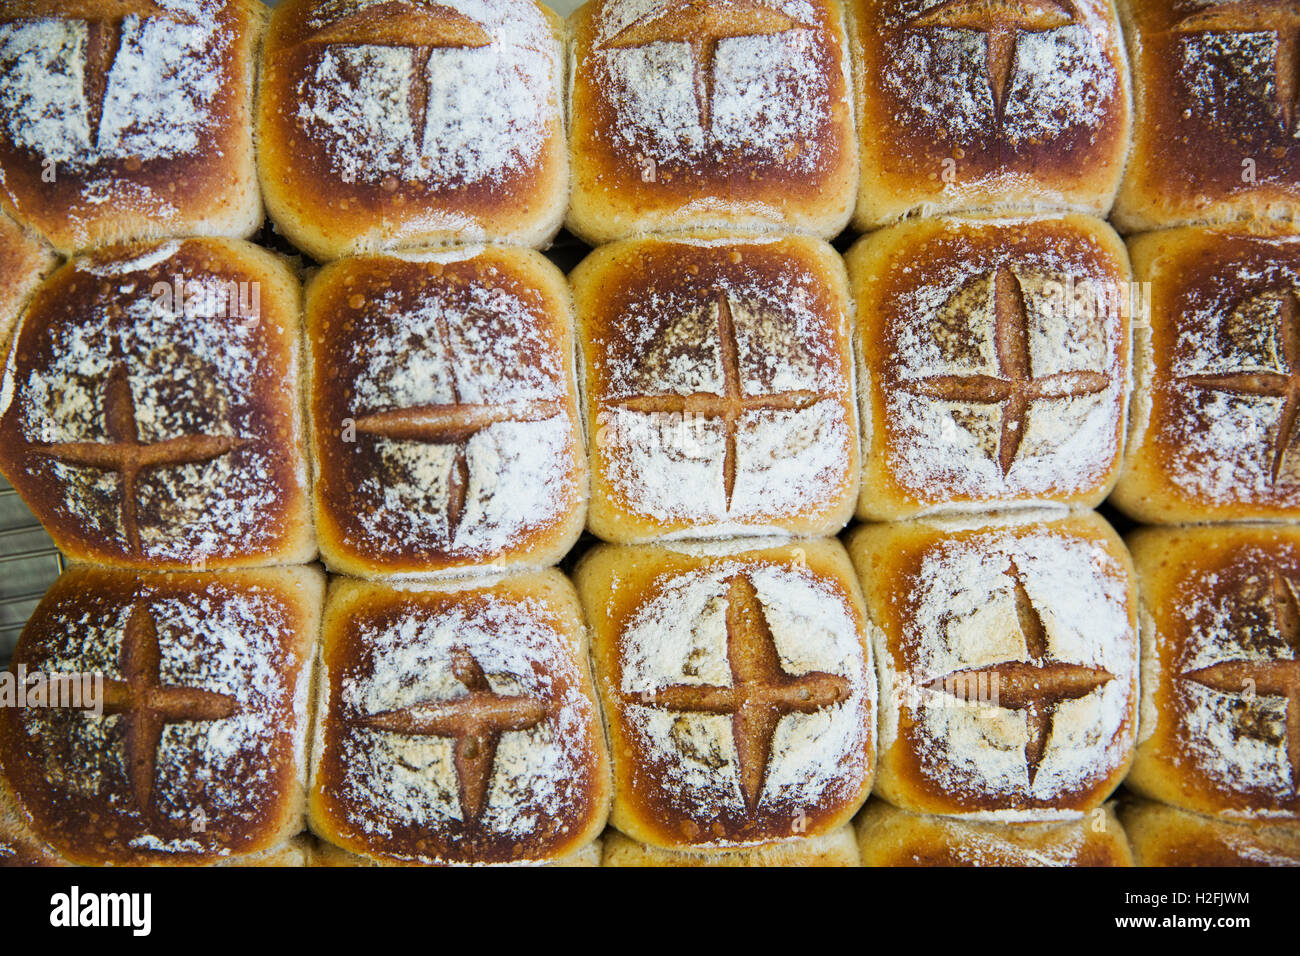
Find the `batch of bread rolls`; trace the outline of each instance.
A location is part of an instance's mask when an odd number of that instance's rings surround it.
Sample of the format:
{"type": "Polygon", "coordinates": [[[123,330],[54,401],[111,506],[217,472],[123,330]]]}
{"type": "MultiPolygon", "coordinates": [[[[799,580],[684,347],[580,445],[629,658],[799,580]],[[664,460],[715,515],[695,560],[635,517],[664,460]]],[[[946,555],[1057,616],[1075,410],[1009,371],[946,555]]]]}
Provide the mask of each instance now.
{"type": "Polygon", "coordinates": [[[2,0],[0,21],[0,468],[71,562],[25,627],[0,690],[0,863],[67,865],[1300,865],[1300,127],[1293,0],[589,0],[567,20],[528,0],[146,0],[2,0]],[[561,227],[595,247],[567,276],[543,254],[561,227]],[[1143,527],[1123,539],[1095,510],[1105,499],[1143,527]]]}

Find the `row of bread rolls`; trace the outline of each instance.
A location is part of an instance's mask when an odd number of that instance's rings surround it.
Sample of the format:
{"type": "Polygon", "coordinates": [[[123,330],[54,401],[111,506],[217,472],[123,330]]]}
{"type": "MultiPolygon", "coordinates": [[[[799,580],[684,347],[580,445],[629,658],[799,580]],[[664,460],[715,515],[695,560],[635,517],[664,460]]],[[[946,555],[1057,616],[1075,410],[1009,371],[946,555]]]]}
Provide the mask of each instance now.
{"type": "Polygon", "coordinates": [[[609,821],[606,858],[788,863],[854,856],[844,828],[875,793],[857,826],[866,862],[1126,863],[1128,851],[1106,803],[1119,784],[1179,810],[1135,809],[1140,860],[1300,862],[1294,723],[1300,614],[1291,580],[1300,566],[1300,530],[1278,527],[1141,530],[1125,546],[1100,517],[1086,514],[864,526],[847,539],[759,540],[676,545],[596,546],[576,567],[573,584],[557,570],[403,585],[323,577],[310,567],[198,573],[143,573],[79,566],[62,575],[28,623],[13,658],[26,697],[0,709],[0,855],[91,864],[195,864],[258,859],[309,827],[338,860],[392,864],[558,862],[586,853],[609,821]]]}
{"type": "Polygon", "coordinates": [[[562,223],[592,242],[698,227],[836,235],[850,223],[869,229],[918,214],[1065,209],[1106,216],[1127,230],[1248,218],[1293,219],[1300,172],[1281,23],[1230,7],[1186,12],[1174,0],[1043,2],[1028,7],[840,0],[591,0],[567,24],[533,0],[462,0],[436,5],[394,0],[286,0],[271,13],[257,0],[89,0],[70,9],[46,0],[23,0],[0,17],[0,206],[64,252],[130,239],[191,235],[249,236],[261,223],[263,201],[280,231],[315,258],[442,242],[493,241],[544,246],[562,223]]]}

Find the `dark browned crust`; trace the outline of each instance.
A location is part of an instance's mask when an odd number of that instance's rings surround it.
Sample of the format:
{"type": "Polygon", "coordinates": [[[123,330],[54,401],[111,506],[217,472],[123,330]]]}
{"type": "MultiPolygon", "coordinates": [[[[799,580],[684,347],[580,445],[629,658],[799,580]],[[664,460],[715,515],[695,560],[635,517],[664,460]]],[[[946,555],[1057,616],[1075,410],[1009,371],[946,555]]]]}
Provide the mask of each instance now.
{"type": "Polygon", "coordinates": [[[1197,814],[1147,801],[1129,801],[1120,806],[1119,815],[1129,835],[1137,865],[1145,867],[1225,867],[1300,866],[1300,823],[1235,822],[1197,814]]]}
{"type": "MultiPolygon", "coordinates": [[[[299,758],[307,725],[295,718],[295,692],[302,670],[311,666],[309,647],[315,636],[316,608],[308,605],[299,581],[274,570],[229,572],[225,574],[141,574],[83,566],[64,573],[51,588],[30,619],[16,647],[10,669],[25,667],[28,674],[40,672],[66,673],[67,667],[45,665],[51,650],[67,637],[54,629],[59,611],[74,607],[96,622],[119,614],[126,607],[177,596],[206,594],[215,602],[230,594],[258,594],[260,620],[281,633],[275,668],[284,676],[284,691],[266,725],[276,728],[269,759],[246,753],[237,777],[215,783],[220,793],[198,795],[206,815],[205,827],[197,830],[189,819],[176,822],[151,809],[143,811],[134,801],[129,775],[106,773],[96,794],[88,796],[59,785],[48,768],[70,768],[71,753],[63,750],[64,741],[47,734],[29,736],[21,708],[0,707],[0,772],[18,800],[18,810],[37,837],[71,862],[86,865],[208,862],[267,849],[283,839],[283,831],[295,812],[300,813],[299,758]],[[173,853],[129,845],[142,838],[190,841],[195,849],[173,853]]],[[[87,662],[102,656],[115,659],[118,649],[92,645],[85,648],[87,662]]],[[[109,747],[121,740],[120,727],[110,735],[109,747]]]]}

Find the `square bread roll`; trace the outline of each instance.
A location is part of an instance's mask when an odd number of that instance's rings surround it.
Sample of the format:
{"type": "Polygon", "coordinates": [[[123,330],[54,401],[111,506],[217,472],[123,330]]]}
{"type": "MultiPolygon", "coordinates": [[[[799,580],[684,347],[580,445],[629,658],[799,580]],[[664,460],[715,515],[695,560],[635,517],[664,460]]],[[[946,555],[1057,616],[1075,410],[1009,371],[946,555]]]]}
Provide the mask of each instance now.
{"type": "Polygon", "coordinates": [[[543,247],[560,227],[568,196],[568,171],[562,98],[563,28],[559,16],[533,0],[388,0],[284,0],[274,10],[264,49],[258,108],[258,166],[268,212],[281,233],[320,261],[351,254],[429,244],[490,241],[543,247]]]}
{"type": "Polygon", "coordinates": [[[215,574],[142,574],[82,566],[64,573],[54,584],[29,621],[13,654],[13,673],[26,678],[25,706],[0,706],[0,771],[15,802],[14,818],[52,852],[77,865],[197,864],[256,854],[280,844],[304,830],[306,758],[314,651],[323,593],[323,575],[311,568],[258,569],[215,574]]]}
{"type": "Polygon", "coordinates": [[[864,472],[858,514],[868,520],[890,520],[946,511],[976,511],[1049,503],[1092,508],[1101,502],[1119,475],[1124,445],[1127,392],[1130,380],[1130,270],[1123,242],[1107,225],[1089,216],[1071,215],[1024,219],[966,218],[909,222],[875,232],[855,245],[846,258],[858,314],[857,345],[861,391],[864,472]]]}
{"type": "Polygon", "coordinates": [[[571,275],[582,352],[582,377],[593,489],[587,524],[593,533],[614,542],[786,532],[803,535],[836,533],[851,516],[860,472],[851,339],[851,307],[843,263],[828,244],[804,237],[754,238],[703,233],[687,237],[636,239],[604,247],[591,254],[571,275]]]}
{"type": "Polygon", "coordinates": [[[582,613],[571,583],[556,570],[504,577],[402,587],[345,579],[332,582],[325,611],[322,663],[308,818],[314,833],[348,853],[390,865],[546,863],[570,856],[598,837],[607,819],[610,798],[609,757],[592,683],[582,613]]]}
{"type": "Polygon", "coordinates": [[[848,545],[861,579],[872,623],[881,699],[880,736],[876,794],[904,810],[1002,822],[1073,820],[1098,808],[1123,779],[1132,758],[1138,722],[1138,648],[1135,581],[1128,553],[1111,527],[1091,512],[1065,517],[1031,512],[1012,517],[903,523],[860,527],[848,545]]]}
{"type": "Polygon", "coordinates": [[[1069,822],[1008,824],[912,813],[873,799],[854,822],[864,866],[891,867],[1127,867],[1135,865],[1124,831],[1110,805],[1094,809],[1086,819],[1069,822]]]}
{"type": "Polygon", "coordinates": [[[572,547],[583,527],[587,489],[585,450],[577,405],[572,312],[564,276],[537,252],[491,247],[359,257],[338,261],[321,270],[308,288],[305,321],[310,362],[308,397],[316,475],[313,494],[322,557],[332,570],[364,577],[434,575],[476,569],[553,565],[572,547]]]}
{"type": "Polygon", "coordinates": [[[314,558],[299,381],[300,291],[295,276],[278,256],[248,243],[229,239],[194,239],[112,247],[66,263],[41,285],[22,316],[0,385],[0,472],[12,483],[67,557],[113,566],[157,570],[194,570],[304,562],[314,558]]]}
{"type": "Polygon", "coordinates": [[[1112,218],[1123,231],[1136,232],[1192,223],[1218,223],[1241,219],[1296,219],[1300,197],[1300,141],[1298,137],[1295,65],[1298,14],[1294,4],[1283,0],[1252,2],[1161,0],[1118,0],[1131,61],[1136,102],[1134,143],[1112,218]]]}
{"type": "Polygon", "coordinates": [[[0,360],[7,352],[11,333],[23,308],[43,277],[53,270],[59,260],[50,246],[0,212],[0,360]]]}
{"type": "Polygon", "coordinates": [[[1130,245],[1135,277],[1147,294],[1147,321],[1135,325],[1135,385],[1126,462],[1111,501],[1140,522],[1160,524],[1247,519],[1292,520],[1300,516],[1300,454],[1296,425],[1300,386],[1300,234],[1254,225],[1211,228],[1182,228],[1135,238],[1130,245]]]}
{"type": "Polygon", "coordinates": [[[721,851],[697,852],[663,849],[636,842],[615,830],[609,830],[605,836],[601,867],[616,867],[855,867],[860,865],[860,856],[852,827],[847,824],[819,836],[807,837],[770,845],[721,851]]]}
{"type": "Polygon", "coordinates": [[[852,212],[859,173],[843,9],[839,0],[591,0],[570,16],[569,135],[573,180],[567,223],[570,230],[594,245],[646,232],[670,232],[699,227],[807,233],[829,239],[844,229],[852,212]]]}
{"type": "Polygon", "coordinates": [[[1130,840],[1137,866],[1146,867],[1300,867],[1300,826],[1293,823],[1253,821],[1229,821],[1192,813],[1150,801],[1129,801],[1121,806],[1119,813],[1130,840]]]}
{"type": "Polygon", "coordinates": [[[658,546],[599,547],[588,553],[574,574],[593,636],[593,659],[614,762],[614,800],[610,823],[632,840],[665,849],[725,850],[820,836],[846,824],[868,796],[873,775],[876,692],[861,596],[844,548],[833,539],[798,542],[766,540],[701,544],[674,549],[658,546]]]}
{"type": "Polygon", "coordinates": [[[254,160],[252,114],[256,55],[269,13],[258,0],[7,0],[0,15],[0,208],[65,253],[124,241],[200,235],[248,237],[262,224],[263,213],[254,160]]]}
{"type": "Polygon", "coordinates": [[[1022,0],[1013,3],[976,0],[848,0],[863,173],[854,225],[867,230],[907,217],[987,210],[1072,209],[1105,217],[1119,187],[1132,130],[1130,79],[1119,22],[1112,0],[1022,0]]]}
{"type": "Polygon", "coordinates": [[[1143,677],[1141,733],[1128,787],[1150,798],[1196,812],[1248,819],[1279,818],[1300,819],[1300,594],[1300,529],[1279,526],[1143,529],[1129,538],[1141,590],[1143,677]]]}

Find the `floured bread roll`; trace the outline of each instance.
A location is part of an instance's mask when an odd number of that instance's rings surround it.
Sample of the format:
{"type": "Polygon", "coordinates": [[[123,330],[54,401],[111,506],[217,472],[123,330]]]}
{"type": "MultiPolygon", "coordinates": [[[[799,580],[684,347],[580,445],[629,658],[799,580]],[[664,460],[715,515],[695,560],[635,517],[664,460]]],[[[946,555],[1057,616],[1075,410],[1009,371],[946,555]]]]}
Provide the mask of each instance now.
{"type": "Polygon", "coordinates": [[[1256,225],[1170,230],[1136,238],[1130,243],[1135,277],[1149,295],[1149,321],[1135,326],[1135,387],[1130,438],[1124,468],[1111,501],[1141,522],[1168,523],[1245,519],[1293,519],[1300,515],[1300,456],[1296,427],[1300,388],[1300,235],[1256,225]]]}
{"type": "Polygon", "coordinates": [[[17,807],[11,816],[54,853],[78,864],[207,864],[268,851],[303,831],[312,658],[320,617],[323,576],[311,568],[264,569],[214,574],[138,574],[85,567],[61,575],[30,619],[15,650],[12,667],[28,676],[25,706],[0,706],[0,770],[17,807]],[[43,702],[31,697],[37,687],[44,689],[43,702]]]}
{"type": "Polygon", "coordinates": [[[1124,831],[1110,806],[1096,808],[1083,820],[1049,823],[997,823],[912,813],[874,799],[854,821],[864,866],[901,867],[1132,867],[1133,859],[1124,831]]]}
{"type": "Polygon", "coordinates": [[[848,289],[841,260],[825,242],[797,237],[753,239],[702,232],[689,237],[637,239],[606,246],[591,254],[571,275],[584,363],[582,377],[593,482],[588,525],[596,535],[620,543],[661,537],[709,537],[780,532],[815,535],[837,532],[850,516],[856,496],[859,467],[848,289]]]}
{"type": "MultiPolygon", "coordinates": [[[[371,858],[351,853],[332,844],[317,840],[314,845],[309,865],[316,867],[379,867],[385,864],[371,858]]],[[[585,846],[565,856],[549,860],[539,864],[528,862],[513,864],[501,864],[505,866],[528,866],[533,865],[564,868],[592,868],[601,866],[602,848],[603,839],[597,839],[585,846]]]]}
{"type": "Polygon", "coordinates": [[[1300,825],[1288,822],[1230,821],[1200,815],[1149,801],[1130,801],[1120,807],[1120,816],[1131,841],[1136,864],[1145,867],[1300,867],[1300,825]]]}
{"type": "Polygon", "coordinates": [[[1250,819],[1276,817],[1300,819],[1300,569],[1300,531],[1287,527],[1144,529],[1130,538],[1141,589],[1143,660],[1143,704],[1140,742],[1127,786],[1151,798],[1196,812],[1250,819]]]}
{"type": "Polygon", "coordinates": [[[1300,196],[1300,117],[1296,96],[1296,35],[1300,13],[1290,0],[1247,2],[1228,0],[1118,0],[1128,42],[1136,101],[1134,141],[1113,218],[1121,230],[1137,232],[1184,224],[1267,218],[1296,220],[1300,196]]]}
{"type": "Polygon", "coordinates": [[[609,830],[604,839],[604,850],[601,865],[607,867],[855,867],[861,864],[852,826],[845,825],[818,836],[802,838],[776,844],[722,851],[696,852],[662,849],[637,842],[614,830],[609,830]]]}
{"type": "Polygon", "coordinates": [[[831,539],[787,543],[762,540],[681,546],[600,547],[587,554],[575,573],[593,637],[593,659],[613,757],[615,794],[610,823],[632,840],[667,849],[725,850],[820,836],[846,824],[870,792],[874,761],[875,685],[860,594],[842,545],[831,539]]]}
{"type": "Polygon", "coordinates": [[[853,207],[859,169],[843,11],[839,0],[591,0],[570,16],[570,147],[574,181],[567,226],[593,245],[645,232],[668,232],[698,227],[803,232],[829,239],[846,227],[853,207]]]}
{"type": "Polygon", "coordinates": [[[571,584],[557,571],[551,571],[441,585],[414,585],[403,588],[340,578],[332,584],[325,613],[321,676],[309,808],[309,825],[318,836],[348,852],[386,865],[552,863],[587,847],[606,824],[610,793],[608,754],[590,675],[583,617],[571,584]]]}
{"type": "Polygon", "coordinates": [[[1132,758],[1138,715],[1138,649],[1135,584],[1130,559],[1114,530],[1091,512],[1062,518],[1028,513],[1016,518],[914,522],[860,527],[849,542],[872,619],[881,691],[880,757],[875,793],[904,810],[1006,822],[1076,819],[1100,806],[1123,778],[1132,758]]]}
{"type": "Polygon", "coordinates": [[[298,246],[320,260],[356,253],[442,242],[497,241],[533,246],[545,245],[561,225],[568,194],[568,169],[562,101],[562,25],[557,15],[533,0],[284,0],[274,11],[264,50],[258,112],[258,161],[268,212],[279,229],[298,246]]]}
{"type": "Polygon", "coordinates": [[[314,558],[299,385],[300,292],[295,277],[278,257],[249,243],[227,239],[198,239],[112,247],[71,261],[43,282],[24,313],[0,386],[0,468],[67,556],[109,565],[147,569],[201,569],[303,562],[314,558]]]}
{"type": "Polygon", "coordinates": [[[332,570],[363,576],[430,575],[472,568],[549,565],[567,553],[582,530],[587,489],[585,455],[577,403],[571,306],[563,275],[538,253],[498,247],[353,258],[333,263],[318,274],[307,291],[306,322],[310,364],[309,399],[316,478],[313,492],[322,555],[332,570]]]}
{"type": "Polygon", "coordinates": [[[1069,216],[1021,219],[967,218],[910,222],[879,231],[860,241],[847,255],[858,316],[858,356],[862,398],[864,472],[858,514],[868,520],[888,520],[946,511],[974,511],[1046,503],[1092,508],[1102,501],[1118,476],[1124,445],[1130,366],[1130,272],[1124,245],[1107,225],[1089,216],[1069,216]]]}
{"type": "Polygon", "coordinates": [[[252,111],[256,55],[268,14],[257,0],[8,0],[0,11],[0,208],[43,235],[62,253],[128,240],[199,235],[248,236],[260,226],[263,215],[254,162],[252,111]]]}
{"type": "Polygon", "coordinates": [[[1132,128],[1129,71],[1113,0],[847,0],[857,82],[856,98],[863,173],[854,224],[865,230],[907,217],[984,210],[1070,209],[1106,216],[1121,180],[1132,128]]]}
{"type": "Polygon", "coordinates": [[[58,259],[52,249],[33,235],[25,231],[7,216],[0,212],[0,359],[7,353],[11,333],[23,308],[42,278],[54,268],[58,259]]]}

